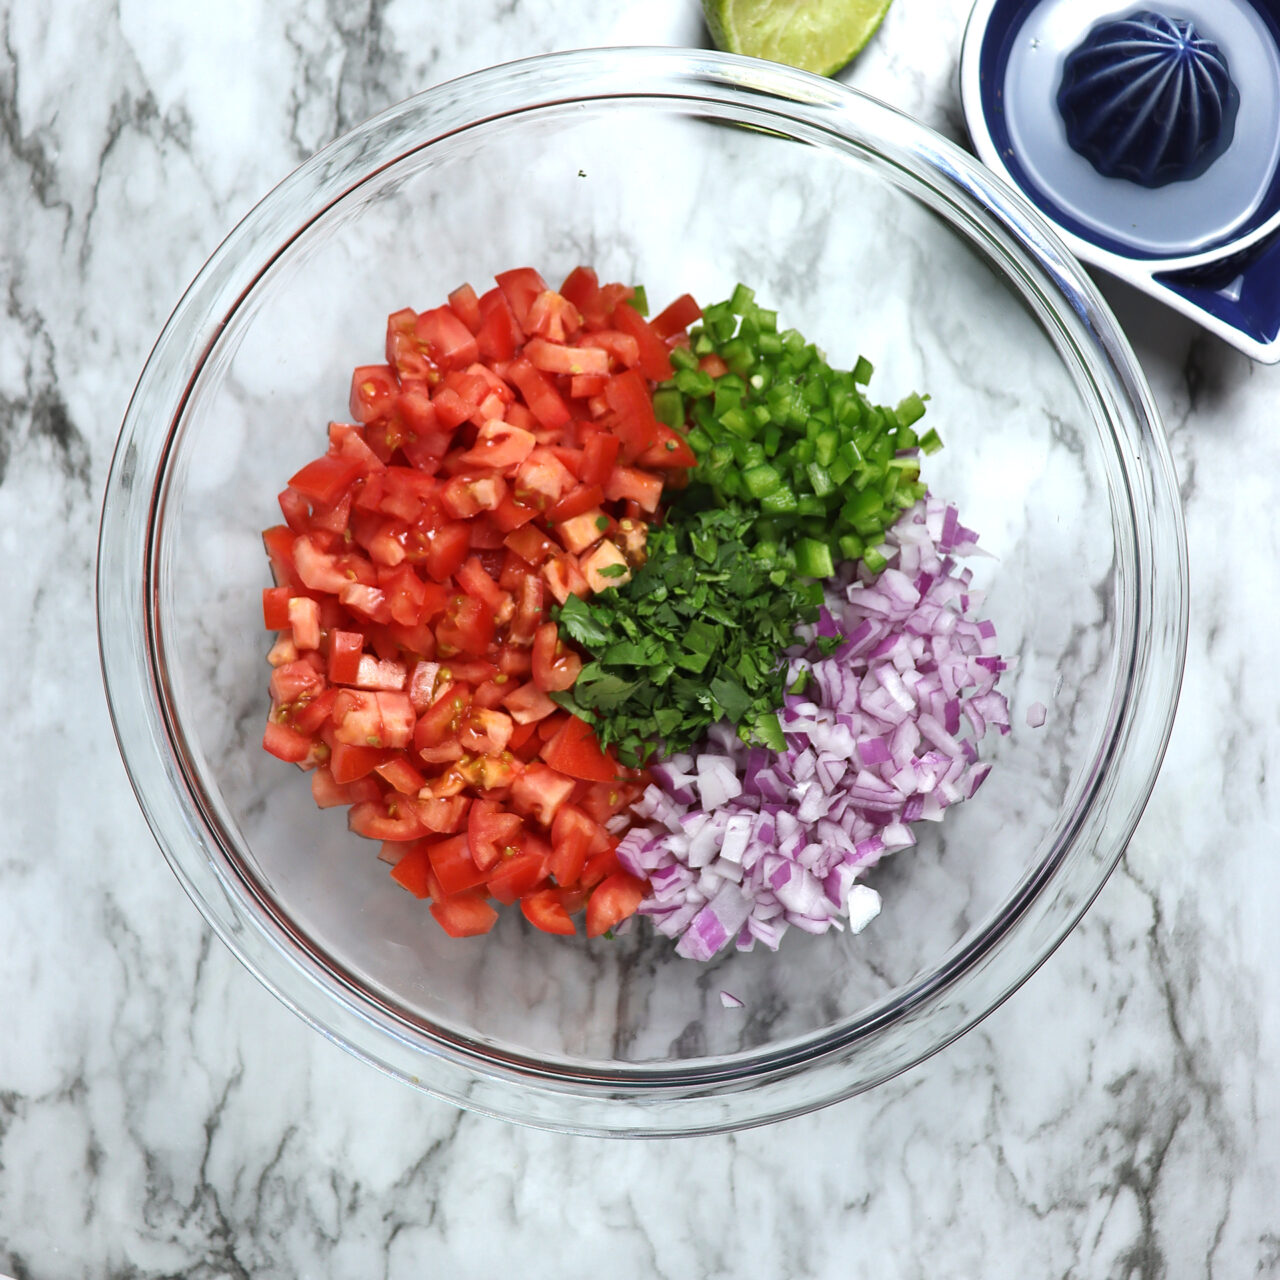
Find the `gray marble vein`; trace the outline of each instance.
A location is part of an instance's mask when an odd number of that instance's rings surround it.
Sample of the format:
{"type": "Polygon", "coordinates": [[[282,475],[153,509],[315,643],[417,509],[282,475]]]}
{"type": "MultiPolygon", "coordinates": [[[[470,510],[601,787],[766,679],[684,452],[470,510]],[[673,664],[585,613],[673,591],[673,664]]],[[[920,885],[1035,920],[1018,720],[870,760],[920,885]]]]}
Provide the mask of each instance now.
{"type": "MultiPolygon", "coordinates": [[[[0,636],[0,814],[0,1272],[17,1280],[222,1280],[227,1277],[576,1276],[911,1280],[993,1277],[1130,1280],[1280,1276],[1280,772],[1274,637],[1280,629],[1279,370],[1256,366],[1119,285],[1104,286],[1142,361],[1169,429],[1188,519],[1193,594],[1187,679],[1166,766],[1128,855],[1078,929],[1014,997],[955,1045],[882,1088],[818,1114],[726,1137],[633,1144],[550,1135],[467,1114],[383,1077],[316,1034],[266,992],[209,932],[153,844],[117,755],[98,674],[92,588],[99,504],[118,425],[153,340],[185,285],[236,220],[292,168],[349,125],[431,83],[536,51],[618,43],[702,44],[706,38],[694,0],[478,0],[474,3],[308,0],[180,7],[155,0],[0,0],[0,553],[7,610],[0,636]]],[[[962,0],[896,0],[879,35],[842,78],[962,140],[954,69],[967,6],[962,0]]],[[[966,367],[962,344],[949,357],[905,344],[901,362],[945,383],[966,367]]],[[[802,247],[821,204],[778,198],[779,233],[802,247]]]]}

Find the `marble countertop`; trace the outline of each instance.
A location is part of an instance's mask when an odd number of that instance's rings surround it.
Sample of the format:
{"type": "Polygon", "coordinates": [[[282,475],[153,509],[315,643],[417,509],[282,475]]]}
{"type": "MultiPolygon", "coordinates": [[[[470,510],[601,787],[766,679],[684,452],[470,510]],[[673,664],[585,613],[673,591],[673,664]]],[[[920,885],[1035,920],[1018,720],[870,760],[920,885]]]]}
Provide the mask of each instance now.
{"type": "MultiPolygon", "coordinates": [[[[1280,627],[1280,524],[1267,518],[1280,471],[1280,368],[1260,367],[1135,294],[1107,285],[1164,413],[1186,503],[1192,576],[1190,648],[1182,703],[1163,774],[1126,857],[1081,925],[1016,996],[956,1044],[891,1084],[815,1115],[732,1136],[639,1144],[560,1137],[465,1114],[380,1076],[307,1028],[246,973],[205,927],[153,843],[118,758],[98,675],[92,584],[100,497],[120,421],[151,344],[179,294],[226,231],[287,171],[348,126],[425,86],[518,55],[599,44],[702,44],[706,38],[694,0],[471,0],[470,4],[285,0],[182,7],[153,0],[0,1],[0,533],[9,621],[0,634],[8,683],[0,697],[0,1236],[0,1272],[22,1280],[98,1277],[450,1276],[789,1277],[1242,1277],[1280,1274],[1280,748],[1272,638],[1280,627]],[[1248,576],[1233,561],[1240,545],[1255,553],[1248,576]]],[[[880,34],[843,79],[962,139],[954,66],[968,6],[963,0],[896,0],[880,34]]]]}

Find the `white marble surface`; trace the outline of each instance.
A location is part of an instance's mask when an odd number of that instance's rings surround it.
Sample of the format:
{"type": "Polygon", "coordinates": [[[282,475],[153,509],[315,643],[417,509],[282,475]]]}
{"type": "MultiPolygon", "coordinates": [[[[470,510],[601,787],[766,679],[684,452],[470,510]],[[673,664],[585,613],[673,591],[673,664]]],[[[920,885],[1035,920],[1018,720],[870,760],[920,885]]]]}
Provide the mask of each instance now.
{"type": "MultiPolygon", "coordinates": [[[[693,0],[494,0],[163,4],[156,0],[0,2],[0,536],[8,612],[0,643],[8,678],[0,700],[0,1206],[0,1271],[22,1280],[98,1277],[453,1276],[790,1277],[1238,1277],[1280,1274],[1280,760],[1273,639],[1280,621],[1280,541],[1272,515],[1280,458],[1274,411],[1280,379],[1132,294],[1108,291],[1134,340],[1170,430],[1186,503],[1192,563],[1191,647],[1182,705],[1164,773],[1126,858],[1079,929],[1015,997],[960,1042],[896,1082],[820,1114],[731,1137],[633,1144],[552,1136],[466,1115],[375,1074],[289,1015],[212,938],[152,843],[117,757],[98,677],[91,589],[98,506],[116,431],[151,342],[179,293],[223,233],[292,166],[347,126],[426,85],[515,55],[604,43],[700,44],[705,38],[693,0]]],[[[845,79],[960,137],[954,74],[965,0],[897,0],[880,34],[845,79]]]]}

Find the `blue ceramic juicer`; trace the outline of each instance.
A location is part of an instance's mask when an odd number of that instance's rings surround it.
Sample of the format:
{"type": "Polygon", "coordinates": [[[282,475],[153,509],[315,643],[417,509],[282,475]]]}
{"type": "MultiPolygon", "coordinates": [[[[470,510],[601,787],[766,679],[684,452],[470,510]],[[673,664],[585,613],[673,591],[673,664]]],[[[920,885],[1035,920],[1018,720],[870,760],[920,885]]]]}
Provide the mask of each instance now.
{"type": "Polygon", "coordinates": [[[977,0],[966,30],[960,68],[962,102],[973,143],[982,161],[1018,186],[1052,220],[1077,256],[1128,282],[1191,318],[1258,361],[1280,363],[1280,0],[1191,0],[1187,3],[1119,5],[1102,0],[977,0]]]}

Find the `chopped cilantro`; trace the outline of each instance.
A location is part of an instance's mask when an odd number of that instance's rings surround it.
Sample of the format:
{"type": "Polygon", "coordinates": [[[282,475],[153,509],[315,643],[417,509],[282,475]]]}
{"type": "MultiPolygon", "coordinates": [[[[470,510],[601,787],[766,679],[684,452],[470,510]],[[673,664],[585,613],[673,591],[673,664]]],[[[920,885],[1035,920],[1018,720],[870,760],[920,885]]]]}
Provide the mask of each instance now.
{"type": "Polygon", "coordinates": [[[592,655],[569,693],[551,695],[557,703],[592,721],[603,744],[614,746],[624,763],[642,764],[660,740],[668,750],[680,750],[696,742],[721,718],[735,723],[745,740],[776,746],[782,742],[776,714],[785,692],[784,650],[796,642],[796,627],[817,618],[811,592],[784,573],[782,586],[770,581],[768,562],[750,554],[745,539],[758,515],[744,504],[697,505],[707,492],[700,487],[685,492],[667,522],[651,529],[645,562],[627,583],[606,590],[585,601],[571,595],[554,613],[562,630],[592,655]]]}

